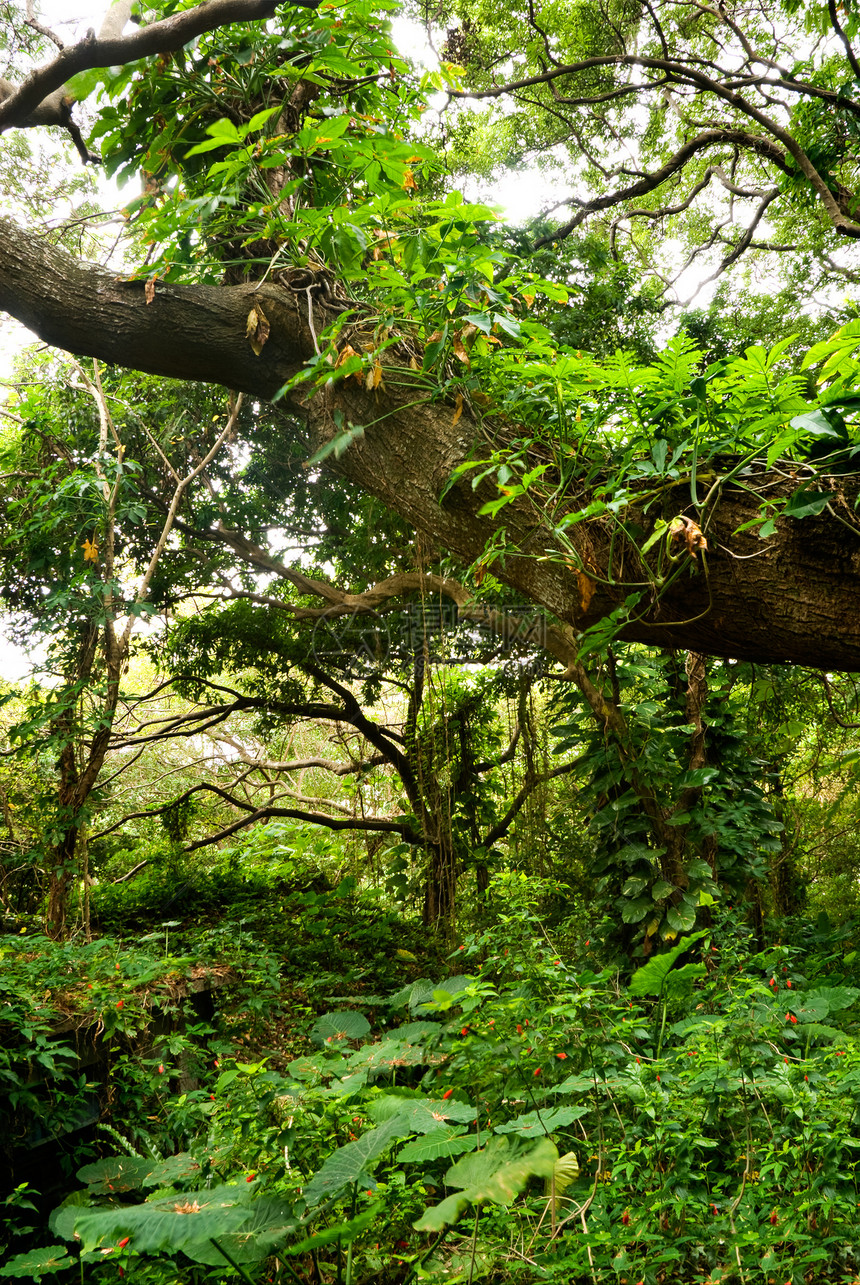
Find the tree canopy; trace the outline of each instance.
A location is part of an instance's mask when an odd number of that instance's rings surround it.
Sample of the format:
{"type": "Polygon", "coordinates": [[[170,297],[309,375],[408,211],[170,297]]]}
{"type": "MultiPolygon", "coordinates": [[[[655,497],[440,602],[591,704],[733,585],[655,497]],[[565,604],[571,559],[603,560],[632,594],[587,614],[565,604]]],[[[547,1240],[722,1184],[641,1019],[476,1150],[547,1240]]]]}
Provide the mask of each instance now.
{"type": "MultiPolygon", "coordinates": [[[[616,747],[610,794],[630,785],[628,842],[660,854],[659,886],[676,889],[645,936],[687,919],[705,885],[689,877],[691,854],[707,866],[714,833],[696,815],[709,769],[702,714],[709,700],[702,656],[853,671],[860,667],[860,623],[854,607],[858,533],[857,423],[860,326],[849,306],[799,325],[803,340],[734,283],[739,317],[669,320],[680,300],[665,261],[702,263],[722,277],[777,259],[783,292],[831,279],[853,244],[854,17],[784,4],[776,17],[700,5],[529,7],[500,16],[466,5],[426,30],[443,55],[438,67],[418,68],[396,48],[392,3],[276,5],[234,0],[133,10],[120,0],[95,34],[67,48],[34,18],[9,8],[3,32],[10,73],[0,84],[0,127],[15,144],[5,163],[22,172],[34,127],[65,128],[82,159],[142,188],[120,210],[121,242],[109,242],[91,194],[50,230],[26,225],[45,197],[22,181],[0,242],[0,305],[73,360],[46,364],[7,401],[5,598],[25,635],[46,637],[56,685],[16,726],[19,743],[56,755],[59,768],[49,837],[49,922],[60,932],[84,823],[124,755],[243,719],[218,782],[189,784],[138,813],[170,819],[208,795],[227,807],[197,844],[280,814],[399,838],[430,853],[437,891],[471,863],[481,881],[488,851],[555,771],[538,763],[523,702],[534,679],[555,683],[574,750],[583,713],[616,747]],[[504,777],[505,737],[493,726],[452,765],[450,745],[478,726],[476,695],[449,683],[427,704],[427,612],[447,609],[517,657],[505,683],[518,711],[510,752],[524,755],[521,779],[504,777]],[[565,206],[511,229],[490,205],[464,197],[457,182],[539,162],[566,178],[565,206]],[[318,639],[358,621],[349,645],[364,653],[420,610],[422,639],[382,657],[407,709],[392,722],[376,712],[381,673],[350,671],[318,639]],[[360,740],[337,762],[314,748],[274,758],[247,736],[297,717],[354,727],[360,740]],[[166,622],[151,642],[182,705],[156,713],[123,685],[135,630],[154,615],[166,622]],[[294,784],[311,762],[362,782],[383,763],[401,783],[406,803],[372,806],[363,784],[347,806],[294,784]],[[643,683],[693,737],[676,748],[688,775],[666,774],[646,753],[650,732],[633,695],[643,683]],[[610,650],[617,639],[671,652],[628,673],[610,650]],[[683,673],[670,653],[693,653],[683,673]]],[[[771,823],[763,815],[748,830],[762,843],[771,823]]],[[[428,920],[450,909],[431,895],[428,920]]]]}

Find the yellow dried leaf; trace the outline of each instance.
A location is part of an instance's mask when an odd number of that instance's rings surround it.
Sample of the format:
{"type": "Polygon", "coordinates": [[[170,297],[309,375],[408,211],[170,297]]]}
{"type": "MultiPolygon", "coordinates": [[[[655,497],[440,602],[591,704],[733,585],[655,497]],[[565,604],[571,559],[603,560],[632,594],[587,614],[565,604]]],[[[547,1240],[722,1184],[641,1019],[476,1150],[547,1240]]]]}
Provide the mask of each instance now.
{"type": "Polygon", "coordinates": [[[457,393],[455,401],[455,410],[452,419],[452,425],[457,423],[463,412],[463,397],[461,393],[457,393]]]}
{"type": "Polygon", "coordinates": [[[349,357],[357,355],[351,345],[347,344],[340,352],[335,366],[338,367],[344,363],[349,357]]]}
{"type": "Polygon", "coordinates": [[[251,309],[248,315],[246,325],[246,335],[255,354],[259,356],[270,332],[270,325],[259,303],[256,303],[251,309]]]}
{"type": "Polygon", "coordinates": [[[534,301],[535,296],[527,294],[522,294],[522,298],[529,310],[532,306],[534,301]]]}
{"type": "Polygon", "coordinates": [[[469,354],[462,341],[460,335],[455,335],[453,341],[453,350],[458,359],[468,366],[471,364],[469,354]]]}
{"type": "Polygon", "coordinates": [[[417,186],[412,169],[406,169],[402,185],[404,189],[410,190],[409,189],[413,190],[417,188],[417,186]]]}
{"type": "Polygon", "coordinates": [[[151,303],[155,296],[155,277],[148,279],[145,283],[145,301],[147,305],[151,303]]]}
{"type": "Polygon", "coordinates": [[[595,590],[595,584],[583,571],[577,571],[577,579],[580,596],[580,604],[583,612],[587,612],[589,606],[595,590]]]}
{"type": "Polygon", "coordinates": [[[375,362],[372,371],[372,388],[376,389],[381,382],[383,373],[381,364],[379,362],[375,362]]]}
{"type": "Polygon", "coordinates": [[[707,540],[699,525],[692,519],[684,515],[680,515],[673,519],[669,526],[670,541],[674,543],[679,540],[683,540],[691,557],[696,561],[699,550],[704,553],[708,551],[707,540]]]}

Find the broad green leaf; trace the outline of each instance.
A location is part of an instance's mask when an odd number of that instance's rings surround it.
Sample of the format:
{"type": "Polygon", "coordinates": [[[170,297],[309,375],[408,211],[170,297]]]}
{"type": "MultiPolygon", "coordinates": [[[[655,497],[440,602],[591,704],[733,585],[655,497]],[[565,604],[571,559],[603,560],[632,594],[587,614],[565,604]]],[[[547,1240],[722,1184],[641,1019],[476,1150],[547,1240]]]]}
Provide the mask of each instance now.
{"type": "Polygon", "coordinates": [[[299,1224],[287,1202],[279,1197],[257,1197],[252,1184],[242,1184],[173,1195],[167,1198],[138,1205],[80,1212],[75,1219],[74,1228],[84,1250],[95,1250],[115,1245],[128,1236],[131,1249],[139,1253],[174,1253],[180,1250],[195,1262],[220,1267],[225,1260],[210,1241],[215,1238],[239,1262],[247,1263],[257,1261],[272,1253],[299,1224]]]}
{"type": "Polygon", "coordinates": [[[38,1282],[43,1276],[68,1269],[76,1265],[77,1260],[69,1256],[64,1246],[55,1245],[16,1255],[8,1259],[0,1268],[0,1277],[21,1278],[38,1282]]]}
{"type": "Polygon", "coordinates": [[[406,1132],[428,1133],[438,1129],[448,1120],[464,1123],[473,1121],[477,1115],[475,1107],[452,1097],[446,1100],[426,1097],[415,1098],[403,1097],[391,1094],[381,1096],[372,1102],[369,1114],[377,1124],[398,1116],[406,1125],[406,1132]]]}
{"type": "Polygon", "coordinates": [[[695,909],[682,901],[677,906],[673,905],[667,906],[666,917],[671,927],[677,932],[686,932],[694,927],[696,918],[695,909]]]}
{"type": "Polygon", "coordinates": [[[159,1162],[136,1157],[115,1157],[106,1158],[85,1166],[78,1170],[77,1176],[79,1180],[86,1183],[95,1194],[123,1193],[141,1188],[153,1169],[159,1162]]]}
{"type": "Polygon", "coordinates": [[[397,1162],[426,1163],[443,1158],[449,1158],[475,1149],[478,1142],[477,1134],[468,1134],[463,1132],[459,1125],[428,1133],[423,1137],[409,1142],[397,1152],[397,1162]]]}
{"type": "Polygon", "coordinates": [[[677,959],[695,942],[708,935],[706,930],[691,935],[667,952],[653,957],[642,967],[633,974],[628,989],[633,996],[658,996],[663,989],[666,979],[677,959]]]}
{"type": "Polygon", "coordinates": [[[364,1015],[356,1011],[347,1011],[327,1013],[318,1019],[311,1031],[311,1040],[318,1045],[339,1043],[345,1040],[360,1039],[370,1033],[370,1024],[364,1015]]]}
{"type": "Polygon", "coordinates": [[[810,490],[801,487],[790,497],[783,510],[783,515],[799,519],[820,514],[826,506],[834,497],[834,491],[823,492],[810,490]]]}
{"type": "Polygon", "coordinates": [[[587,1113],[587,1107],[549,1107],[541,1110],[528,1112],[507,1123],[495,1126],[494,1130],[495,1134],[516,1134],[525,1138],[545,1135],[578,1119],[587,1113]]]}
{"type": "Polygon", "coordinates": [[[449,1169],[445,1177],[445,1185],[462,1190],[426,1211],[413,1225],[417,1230],[438,1231],[455,1222],[470,1204],[479,1204],[489,1201],[503,1205],[510,1204],[531,1176],[551,1176],[558,1157],[557,1148],[545,1137],[532,1146],[496,1136],[482,1150],[465,1157],[449,1169]]]}
{"type": "Polygon", "coordinates": [[[621,906],[621,916],[624,923],[639,923],[653,908],[653,901],[651,897],[640,897],[632,901],[626,902],[621,906]]]}
{"type": "Polygon", "coordinates": [[[380,1156],[391,1144],[395,1138],[407,1136],[411,1131],[408,1125],[400,1116],[396,1116],[374,1129],[369,1130],[356,1140],[345,1145],[330,1155],[321,1168],[306,1185],[303,1192],[308,1208],[336,1194],[354,1183],[369,1164],[380,1156]]]}
{"type": "Polygon", "coordinates": [[[547,1179],[545,1185],[545,1196],[549,1199],[554,1201],[554,1206],[557,1212],[559,1206],[559,1202],[570,1185],[578,1178],[580,1171],[577,1157],[574,1152],[569,1152],[557,1160],[552,1173],[547,1179]]]}

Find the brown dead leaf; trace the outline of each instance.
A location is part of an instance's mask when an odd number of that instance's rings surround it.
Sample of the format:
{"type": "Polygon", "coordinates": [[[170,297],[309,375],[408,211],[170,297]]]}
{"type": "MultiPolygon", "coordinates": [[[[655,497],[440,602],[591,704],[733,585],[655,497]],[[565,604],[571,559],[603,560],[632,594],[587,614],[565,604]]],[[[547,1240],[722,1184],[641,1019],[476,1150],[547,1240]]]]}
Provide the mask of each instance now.
{"type": "Polygon", "coordinates": [[[406,169],[402,185],[404,189],[411,190],[415,190],[417,186],[412,169],[406,169]]]}
{"type": "Polygon", "coordinates": [[[453,350],[458,359],[468,366],[471,364],[470,357],[460,335],[456,334],[453,339],[453,350]]]}
{"type": "Polygon", "coordinates": [[[455,410],[451,421],[452,425],[456,424],[461,416],[463,411],[463,395],[458,393],[455,399],[455,410]]]}
{"type": "Polygon", "coordinates": [[[270,324],[260,304],[256,303],[249,312],[246,324],[246,334],[255,355],[259,356],[270,332],[270,324]]]}
{"type": "Polygon", "coordinates": [[[174,1211],[177,1214],[190,1214],[200,1212],[201,1207],[197,1201],[191,1202],[187,1201],[175,1204],[174,1211]]]}
{"type": "Polygon", "coordinates": [[[707,540],[699,525],[692,519],[685,515],[679,515],[670,522],[669,531],[670,540],[673,544],[680,540],[684,540],[689,555],[696,561],[700,550],[703,554],[708,551],[707,540]]]}
{"type": "Polygon", "coordinates": [[[155,296],[155,278],[153,277],[146,280],[144,291],[146,305],[151,304],[155,296]]]}
{"type": "Polygon", "coordinates": [[[340,352],[336,363],[336,367],[341,366],[349,357],[358,355],[352,346],[347,343],[340,352]]]}

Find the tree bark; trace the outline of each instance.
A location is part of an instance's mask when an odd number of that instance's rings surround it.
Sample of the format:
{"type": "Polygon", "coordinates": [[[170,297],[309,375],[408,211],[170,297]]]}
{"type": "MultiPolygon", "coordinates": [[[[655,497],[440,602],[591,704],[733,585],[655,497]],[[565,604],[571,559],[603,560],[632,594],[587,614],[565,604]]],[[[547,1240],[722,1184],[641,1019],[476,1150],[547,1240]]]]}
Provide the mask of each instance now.
{"type": "MultiPolygon", "coordinates": [[[[309,317],[308,296],[274,283],[218,287],[157,284],[148,304],[142,282],[121,280],[100,268],[79,261],[0,217],[0,306],[46,341],[68,351],[162,376],[216,383],[271,400],[316,351],[316,337],[328,319],[323,311],[309,317]],[[258,356],[246,335],[247,315],[255,305],[264,310],[271,332],[258,356]]],[[[765,542],[738,528],[756,514],[756,500],[749,490],[725,485],[710,518],[707,565],[690,560],[669,590],[620,631],[622,639],[713,655],[766,662],[787,662],[845,671],[860,670],[860,615],[855,606],[860,563],[860,533],[853,506],[860,490],[858,478],[826,479],[835,495],[830,512],[800,521],[783,518],[774,537],[765,542]]],[[[368,490],[437,544],[469,563],[480,555],[499,523],[478,513],[490,493],[463,481],[439,500],[455,466],[472,456],[480,427],[464,413],[455,423],[454,406],[430,398],[416,383],[406,359],[386,355],[384,384],[372,392],[354,378],[336,383],[312,397],[293,393],[283,403],[305,422],[310,440],[318,447],[335,437],[334,412],[340,410],[348,423],[364,426],[364,436],[327,465],[349,483],[368,490]]],[[[585,610],[575,568],[563,559],[545,560],[553,535],[526,506],[505,508],[503,523],[520,556],[493,563],[492,570],[524,599],[547,609],[575,633],[595,623],[625,599],[629,586],[598,583],[585,610]]],[[[635,566],[639,556],[635,546],[610,548],[609,532],[598,521],[569,528],[585,565],[595,567],[611,583],[624,563],[635,566]]],[[[771,498],[792,493],[798,481],[762,475],[771,498]]],[[[666,510],[681,513],[690,500],[686,483],[676,498],[667,487],[666,510]]],[[[653,518],[634,511],[629,515],[647,530],[653,518]]]]}

